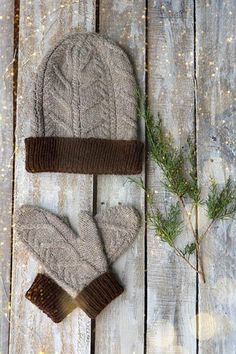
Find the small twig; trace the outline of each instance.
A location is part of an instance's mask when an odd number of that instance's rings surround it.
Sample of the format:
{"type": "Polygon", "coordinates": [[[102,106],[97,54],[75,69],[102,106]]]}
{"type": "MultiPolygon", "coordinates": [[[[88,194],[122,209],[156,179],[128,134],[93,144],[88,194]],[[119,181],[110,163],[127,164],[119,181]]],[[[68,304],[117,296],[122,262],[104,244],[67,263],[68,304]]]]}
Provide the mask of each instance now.
{"type": "Polygon", "coordinates": [[[193,265],[192,264],[179,250],[178,248],[177,248],[173,245],[172,247],[174,248],[176,255],[182,258],[194,271],[200,274],[202,274],[202,272],[200,271],[193,265]]]}
{"type": "Polygon", "coordinates": [[[203,234],[199,237],[199,242],[200,244],[205,236],[206,236],[214,222],[216,221],[214,220],[212,220],[208,225],[206,229],[203,234]]]}
{"type": "Polygon", "coordinates": [[[192,204],[190,214],[192,215],[193,210],[196,206],[196,204],[192,204]]]}
{"type": "Polygon", "coordinates": [[[198,247],[196,251],[197,256],[198,258],[201,271],[201,274],[203,282],[206,283],[205,270],[204,272],[203,258],[202,258],[200,246],[198,244],[198,247]]]}
{"type": "Polygon", "coordinates": [[[199,263],[201,271],[197,273],[201,274],[203,282],[205,283],[206,281],[204,268],[203,261],[200,248],[200,241],[195,230],[194,229],[191,218],[190,217],[186,208],[186,206],[183,197],[179,197],[179,199],[183,207],[183,209],[186,215],[193,235],[196,243],[196,254],[197,258],[199,261],[199,263]]]}
{"type": "Polygon", "coordinates": [[[183,197],[179,197],[179,199],[182,205],[184,211],[187,217],[187,219],[189,223],[191,230],[196,241],[197,244],[198,242],[198,238],[193,226],[191,219],[186,208],[186,207],[183,197]]]}

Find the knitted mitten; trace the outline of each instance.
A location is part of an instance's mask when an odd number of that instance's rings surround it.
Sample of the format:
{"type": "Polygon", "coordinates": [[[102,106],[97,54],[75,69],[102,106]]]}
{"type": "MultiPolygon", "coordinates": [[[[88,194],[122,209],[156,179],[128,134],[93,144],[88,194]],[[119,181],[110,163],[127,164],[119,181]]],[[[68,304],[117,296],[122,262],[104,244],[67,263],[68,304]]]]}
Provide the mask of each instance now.
{"type": "MultiPolygon", "coordinates": [[[[100,233],[108,260],[108,263],[111,264],[115,262],[129,247],[136,237],[138,233],[140,226],[140,215],[136,209],[124,206],[117,206],[106,209],[97,214],[94,218],[100,233]]],[[[86,226],[83,220],[83,216],[85,212],[80,213],[80,229],[84,224],[84,228],[80,231],[87,233],[86,226]]]]}
{"type": "Polygon", "coordinates": [[[34,107],[32,113],[31,136],[25,140],[26,156],[26,169],[30,172],[62,172],[98,174],[136,174],[142,171],[142,156],[143,144],[137,140],[137,89],[132,67],[127,56],[121,48],[107,39],[95,33],[73,33],[63,39],[46,55],[38,69],[35,87],[34,107]]]}
{"type": "MultiPolygon", "coordinates": [[[[104,243],[105,249],[109,262],[113,262],[125,251],[136,236],[140,225],[139,215],[134,209],[122,206],[108,209],[103,212],[96,215],[95,219],[104,243]]],[[[59,322],[71,312],[78,304],[91,317],[95,316],[102,310],[98,308],[94,313],[87,309],[88,305],[84,305],[83,292],[74,300],[64,289],[70,292],[66,285],[61,283],[60,279],[54,277],[63,288],[45,274],[38,274],[30,289],[26,292],[26,297],[35,304],[42,310],[55,322],[59,322]]],[[[91,217],[86,213],[81,213],[79,229],[80,233],[85,238],[89,235],[94,233],[94,224],[91,217]]],[[[29,229],[28,215],[23,221],[22,212],[18,213],[17,227],[18,233],[23,241],[21,230],[23,224],[23,232],[29,229]]],[[[88,290],[97,291],[90,285],[86,292],[86,296],[88,296],[88,290]]],[[[46,215],[51,214],[40,209],[34,208],[41,211],[46,215]]],[[[57,217],[53,216],[57,222],[62,223],[57,217]]],[[[24,211],[33,207],[23,207],[24,211]]],[[[32,227],[35,229],[35,220],[32,227]]],[[[50,270],[51,277],[52,274],[50,270]]],[[[103,307],[105,307],[105,302],[103,307]]]]}

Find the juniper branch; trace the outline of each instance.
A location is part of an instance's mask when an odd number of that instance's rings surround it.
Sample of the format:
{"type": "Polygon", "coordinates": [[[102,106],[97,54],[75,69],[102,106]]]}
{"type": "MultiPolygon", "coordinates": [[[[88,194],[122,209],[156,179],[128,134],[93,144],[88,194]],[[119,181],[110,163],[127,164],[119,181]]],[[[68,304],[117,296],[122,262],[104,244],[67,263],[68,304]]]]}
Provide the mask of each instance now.
{"type": "Polygon", "coordinates": [[[224,186],[220,189],[219,187],[213,179],[211,180],[211,184],[208,196],[206,202],[207,210],[207,214],[209,218],[213,221],[219,220],[223,220],[227,218],[232,218],[236,211],[236,185],[232,181],[230,177],[229,177],[226,182],[224,186]]]}
{"type": "Polygon", "coordinates": [[[214,181],[212,181],[206,202],[207,215],[211,221],[202,235],[198,236],[197,232],[194,227],[192,221],[185,204],[185,198],[188,197],[192,202],[191,215],[194,208],[200,204],[204,204],[201,198],[201,191],[198,186],[196,156],[196,147],[192,139],[188,137],[188,152],[187,157],[179,150],[174,147],[172,138],[164,129],[160,115],[159,113],[157,122],[154,121],[146,102],[138,107],[138,114],[140,118],[144,119],[146,130],[149,154],[153,162],[159,166],[163,173],[164,179],[163,184],[167,190],[178,198],[180,202],[175,205],[171,205],[169,210],[165,215],[161,213],[159,209],[153,210],[153,191],[145,189],[142,179],[136,182],[145,192],[150,209],[147,218],[150,224],[154,227],[156,234],[160,236],[161,240],[168,243],[174,250],[177,255],[186,260],[189,264],[197,273],[201,274],[205,283],[205,277],[200,244],[215,221],[233,217],[236,212],[236,187],[229,178],[224,187],[220,189],[214,181]],[[183,210],[186,215],[191,231],[196,241],[186,245],[183,251],[179,250],[174,243],[176,238],[181,232],[183,221],[180,222],[180,203],[182,206],[183,210]],[[188,259],[195,251],[199,264],[200,270],[193,266],[188,259]],[[188,173],[185,171],[188,166],[188,173]]]}
{"type": "Polygon", "coordinates": [[[198,238],[200,243],[207,234],[214,223],[219,220],[225,220],[223,219],[233,218],[236,212],[236,184],[233,183],[230,177],[226,181],[225,185],[221,188],[217,185],[214,179],[211,179],[211,183],[207,199],[205,203],[206,207],[207,214],[210,220],[211,220],[206,229],[204,233],[198,238]]]}
{"type": "Polygon", "coordinates": [[[189,158],[191,169],[188,177],[186,176],[185,167],[185,157],[182,151],[177,149],[173,146],[173,140],[170,134],[166,133],[162,123],[162,121],[159,112],[157,122],[155,123],[148,107],[145,102],[142,109],[140,108],[138,112],[139,116],[144,119],[147,135],[147,139],[149,150],[149,154],[151,158],[162,170],[164,177],[164,181],[162,182],[168,191],[180,198],[188,196],[196,203],[198,203],[200,196],[200,190],[198,189],[196,175],[196,168],[194,160],[196,152],[195,148],[190,139],[189,140],[189,144],[190,150],[188,158],[189,158]]]}

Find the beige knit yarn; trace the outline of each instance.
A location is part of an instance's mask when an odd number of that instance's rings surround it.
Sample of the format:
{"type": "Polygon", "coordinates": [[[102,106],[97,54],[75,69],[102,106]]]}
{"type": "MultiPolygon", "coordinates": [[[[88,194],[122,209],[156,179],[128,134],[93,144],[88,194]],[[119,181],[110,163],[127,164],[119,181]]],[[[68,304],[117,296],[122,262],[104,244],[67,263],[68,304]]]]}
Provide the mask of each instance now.
{"type": "Polygon", "coordinates": [[[86,138],[123,139],[128,140],[137,138],[136,99],[136,85],[131,65],[127,56],[123,50],[109,40],[95,33],[74,33],[61,40],[44,58],[38,70],[35,92],[35,110],[32,122],[32,136],[82,137],[86,138]]]}
{"type": "Polygon", "coordinates": [[[34,103],[32,115],[31,136],[25,139],[26,157],[26,170],[33,173],[42,172],[54,172],[96,174],[139,174],[142,169],[142,159],[143,143],[137,140],[137,119],[136,115],[137,103],[136,83],[130,61],[123,50],[109,40],[95,33],[75,33],[67,36],[62,40],[46,55],[38,69],[35,86],[34,103]]]}
{"type": "Polygon", "coordinates": [[[93,218],[86,212],[81,213],[79,217],[79,237],[73,232],[71,228],[55,215],[43,209],[37,207],[25,205],[18,209],[16,216],[16,231],[19,238],[24,242],[28,249],[42,264],[50,276],[67,291],[73,296],[101,274],[107,271],[110,263],[114,262],[128,247],[135,238],[140,226],[140,217],[135,209],[122,206],[108,209],[97,215],[94,222],[93,218]]]}

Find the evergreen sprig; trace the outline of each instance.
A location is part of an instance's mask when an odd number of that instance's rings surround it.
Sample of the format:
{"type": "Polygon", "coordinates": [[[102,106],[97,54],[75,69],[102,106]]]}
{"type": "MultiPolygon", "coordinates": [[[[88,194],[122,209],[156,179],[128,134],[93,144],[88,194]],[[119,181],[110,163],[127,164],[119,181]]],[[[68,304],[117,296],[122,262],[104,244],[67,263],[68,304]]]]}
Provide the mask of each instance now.
{"type": "Polygon", "coordinates": [[[153,227],[156,233],[162,241],[166,242],[172,247],[173,247],[176,237],[180,235],[182,231],[183,222],[181,219],[181,212],[180,208],[179,203],[171,204],[169,211],[164,215],[157,207],[155,211],[148,212],[147,216],[147,220],[152,228],[153,227]]]}
{"type": "Polygon", "coordinates": [[[146,102],[143,104],[139,105],[138,112],[139,117],[144,119],[146,130],[149,156],[159,166],[163,173],[164,179],[163,184],[169,192],[178,197],[179,202],[170,205],[169,209],[165,213],[161,212],[154,201],[154,192],[146,187],[142,178],[138,179],[129,178],[129,180],[135,183],[145,191],[146,198],[148,206],[147,219],[148,223],[154,228],[156,234],[162,241],[167,243],[173,248],[175,253],[183,259],[193,269],[202,276],[203,281],[205,282],[205,275],[201,249],[201,242],[208,232],[214,222],[220,220],[233,217],[236,212],[236,186],[229,177],[224,186],[220,188],[213,179],[205,202],[201,200],[201,191],[198,185],[197,167],[196,158],[196,145],[193,140],[189,137],[187,141],[188,145],[187,157],[181,149],[175,148],[170,134],[167,134],[162,124],[160,113],[155,123],[146,102]],[[204,232],[198,236],[191,219],[191,212],[187,211],[185,200],[188,196],[192,203],[192,209],[200,204],[205,204],[208,217],[210,221],[204,232]],[[181,235],[184,222],[181,216],[182,209],[184,212],[195,241],[186,244],[182,250],[175,246],[176,238],[181,235]],[[190,256],[196,252],[198,266],[193,265],[190,261],[190,256]]]}
{"type": "Polygon", "coordinates": [[[187,256],[185,255],[189,256],[193,254],[195,252],[196,248],[196,244],[197,243],[194,242],[186,244],[183,251],[182,252],[183,256],[187,256]]]}
{"type": "Polygon", "coordinates": [[[212,178],[208,196],[206,201],[207,211],[208,218],[214,221],[218,220],[222,220],[228,218],[232,218],[236,212],[236,185],[232,181],[230,177],[229,177],[224,185],[221,189],[212,178]]]}
{"type": "Polygon", "coordinates": [[[151,190],[146,188],[144,182],[142,178],[131,178],[130,176],[129,181],[136,184],[139,187],[144,190],[145,194],[147,198],[147,202],[149,211],[146,215],[149,226],[153,228],[156,234],[163,242],[167,242],[171,247],[175,248],[182,257],[189,256],[195,252],[196,248],[196,243],[191,243],[187,244],[182,251],[176,248],[174,244],[177,237],[181,234],[183,227],[183,221],[181,218],[181,209],[179,203],[173,204],[170,205],[169,210],[165,213],[161,212],[156,206],[153,210],[154,198],[154,194],[151,190]]]}
{"type": "Polygon", "coordinates": [[[169,192],[181,198],[182,198],[188,195],[197,205],[200,199],[200,191],[197,184],[195,154],[196,154],[195,148],[190,139],[189,142],[189,161],[191,165],[189,176],[186,176],[185,167],[185,157],[182,151],[177,149],[173,146],[173,140],[171,136],[165,132],[159,112],[156,124],[146,103],[144,103],[143,108],[139,110],[139,116],[144,119],[146,128],[149,154],[151,158],[162,170],[164,177],[163,184],[169,192]]]}

